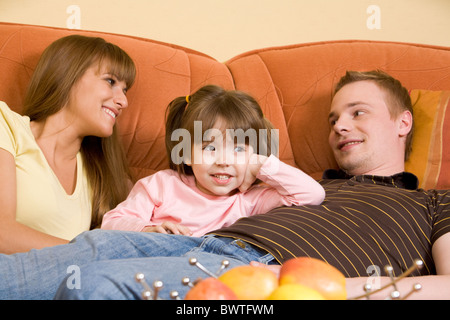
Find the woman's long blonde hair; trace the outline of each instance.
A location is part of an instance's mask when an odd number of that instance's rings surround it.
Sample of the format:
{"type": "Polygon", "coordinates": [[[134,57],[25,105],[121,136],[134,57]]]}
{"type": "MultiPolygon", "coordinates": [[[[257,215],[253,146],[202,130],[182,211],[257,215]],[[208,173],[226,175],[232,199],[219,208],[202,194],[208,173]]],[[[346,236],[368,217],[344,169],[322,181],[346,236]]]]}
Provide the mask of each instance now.
{"type": "MultiPolygon", "coordinates": [[[[124,81],[129,89],[133,83],[137,72],[134,63],[127,53],[117,46],[107,42],[102,38],[77,35],[70,35],[57,40],[50,45],[42,54],[31,79],[24,103],[24,114],[30,117],[30,121],[40,121],[57,112],[67,104],[72,87],[78,81],[88,68],[96,64],[108,67],[108,72],[115,75],[119,81],[124,81]]],[[[112,136],[104,138],[87,136],[82,140],[81,152],[92,192],[92,210],[91,229],[100,226],[104,214],[126,198],[129,192],[131,176],[123,149],[119,141],[116,127],[114,127],[112,136]]]]}

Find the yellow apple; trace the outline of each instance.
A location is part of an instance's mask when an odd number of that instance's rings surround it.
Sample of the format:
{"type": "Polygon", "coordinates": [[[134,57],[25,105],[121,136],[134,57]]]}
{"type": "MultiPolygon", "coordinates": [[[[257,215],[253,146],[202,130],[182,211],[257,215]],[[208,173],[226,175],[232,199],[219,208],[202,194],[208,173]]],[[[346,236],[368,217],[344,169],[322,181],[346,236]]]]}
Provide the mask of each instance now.
{"type": "Polygon", "coordinates": [[[233,291],[222,282],[217,279],[213,278],[207,278],[197,283],[194,287],[189,290],[185,297],[185,300],[236,300],[237,298],[233,291]]]}
{"type": "Polygon", "coordinates": [[[316,290],[327,300],[341,300],[346,299],[347,293],[346,295],[345,277],[338,269],[321,260],[308,257],[300,257],[287,260],[282,266],[280,271],[279,280],[279,285],[290,284],[301,284],[316,290]]]}
{"type": "Polygon", "coordinates": [[[290,283],[292,284],[287,284],[281,285],[273,291],[271,295],[269,296],[268,300],[324,300],[324,298],[318,291],[300,284],[290,283]]]}
{"type": "Polygon", "coordinates": [[[268,269],[263,267],[246,265],[236,267],[226,272],[218,278],[219,280],[229,287],[236,295],[238,299],[245,300],[266,300],[270,295],[278,286],[278,279],[275,273],[268,269]]]}

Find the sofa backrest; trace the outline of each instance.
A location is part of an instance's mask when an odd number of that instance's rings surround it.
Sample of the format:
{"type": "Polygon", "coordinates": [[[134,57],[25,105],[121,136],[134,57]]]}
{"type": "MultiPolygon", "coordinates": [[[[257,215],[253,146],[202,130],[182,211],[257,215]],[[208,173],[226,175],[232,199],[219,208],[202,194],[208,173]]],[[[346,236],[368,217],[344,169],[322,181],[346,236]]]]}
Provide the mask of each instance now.
{"type": "Polygon", "coordinates": [[[206,84],[216,84],[228,89],[234,89],[232,78],[226,66],[212,58],[202,53],[178,46],[140,38],[103,33],[15,24],[0,23],[0,99],[6,102],[10,108],[20,113],[22,112],[23,99],[32,73],[42,52],[50,43],[59,38],[74,33],[90,36],[98,36],[123,48],[133,59],[137,68],[137,77],[135,83],[128,93],[129,107],[118,119],[118,124],[127,156],[132,170],[137,179],[168,167],[164,139],[165,132],[164,125],[165,110],[169,102],[176,97],[190,94],[206,84]]]}
{"type": "Polygon", "coordinates": [[[418,175],[424,188],[450,188],[450,149],[447,145],[450,139],[450,106],[449,102],[450,80],[450,48],[433,46],[402,43],[373,41],[330,41],[261,49],[242,54],[226,62],[235,82],[236,89],[247,91],[259,101],[264,109],[281,110],[285,120],[289,141],[283,145],[291,147],[295,163],[298,167],[318,179],[325,169],[338,167],[328,144],[328,114],[335,84],[348,70],[364,71],[378,69],[385,71],[401,81],[406,88],[412,91],[416,126],[413,154],[407,164],[406,169],[418,175]],[[429,102],[422,102],[423,97],[428,97],[429,102]],[[427,142],[424,149],[424,136],[427,142]],[[428,118],[422,116],[427,113],[428,118]]]}
{"type": "Polygon", "coordinates": [[[4,101],[15,111],[21,113],[24,95],[32,73],[43,50],[55,39],[74,33],[101,37],[122,47],[135,61],[137,68],[137,77],[134,86],[128,91],[129,107],[117,121],[130,166],[137,179],[168,167],[164,142],[164,115],[167,104],[176,97],[190,94],[206,84],[216,84],[228,89],[238,89],[249,93],[255,97],[260,104],[267,118],[280,130],[280,159],[303,170],[316,178],[320,178],[324,169],[337,167],[328,143],[328,114],[334,86],[346,70],[363,70],[382,69],[400,80],[410,90],[415,110],[416,131],[411,159],[407,163],[406,169],[418,175],[424,188],[450,188],[450,82],[450,48],[415,44],[373,41],[331,41],[262,49],[244,53],[224,63],[204,54],[184,47],[136,37],[105,33],[6,23],[0,23],[0,100],[4,101]]]}

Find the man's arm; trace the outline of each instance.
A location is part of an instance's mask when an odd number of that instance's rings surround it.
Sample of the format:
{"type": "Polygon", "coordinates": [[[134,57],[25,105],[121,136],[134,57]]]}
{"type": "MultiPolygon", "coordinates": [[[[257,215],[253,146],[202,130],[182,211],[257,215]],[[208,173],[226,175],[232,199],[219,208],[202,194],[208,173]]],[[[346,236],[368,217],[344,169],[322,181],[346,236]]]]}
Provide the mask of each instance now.
{"type": "MultiPolygon", "coordinates": [[[[422,286],[421,290],[416,292],[409,296],[409,299],[423,300],[430,299],[434,300],[441,299],[450,299],[450,275],[438,275],[434,276],[408,277],[401,280],[396,284],[401,296],[404,296],[411,291],[414,285],[418,283],[422,286]]],[[[352,299],[365,293],[363,289],[364,285],[368,282],[373,283],[373,278],[365,277],[361,277],[357,278],[346,278],[347,298],[352,299]]],[[[384,290],[376,293],[370,296],[370,299],[376,300],[389,298],[390,293],[395,289],[391,286],[384,290]]],[[[390,278],[386,277],[380,277],[380,287],[390,282],[390,278]]]]}
{"type": "MultiPolygon", "coordinates": [[[[423,288],[409,297],[412,299],[450,299],[450,232],[436,240],[432,248],[432,252],[437,274],[436,276],[407,277],[396,284],[402,296],[410,292],[414,284],[419,283],[423,288]]],[[[348,298],[355,297],[364,294],[363,288],[366,283],[374,283],[374,279],[370,277],[363,277],[361,278],[349,278],[346,280],[347,286],[347,294],[348,298]]],[[[371,299],[383,299],[387,297],[394,288],[390,287],[372,296],[371,299]]],[[[381,287],[391,280],[387,277],[380,277],[378,283],[381,287]]]]}
{"type": "Polygon", "coordinates": [[[437,275],[450,275],[450,233],[446,233],[437,239],[434,244],[432,250],[433,259],[435,264],[437,275]]]}

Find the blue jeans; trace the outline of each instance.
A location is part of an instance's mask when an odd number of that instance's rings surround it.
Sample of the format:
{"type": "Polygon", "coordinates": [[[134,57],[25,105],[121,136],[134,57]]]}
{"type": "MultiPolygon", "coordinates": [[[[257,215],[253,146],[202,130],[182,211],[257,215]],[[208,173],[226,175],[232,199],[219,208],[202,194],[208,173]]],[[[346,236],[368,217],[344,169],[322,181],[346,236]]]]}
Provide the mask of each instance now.
{"type": "Polygon", "coordinates": [[[238,240],[208,236],[199,238],[155,233],[144,233],[100,230],[94,230],[82,234],[68,244],[11,255],[0,255],[0,299],[51,299],[55,296],[62,299],[133,299],[140,298],[143,287],[135,281],[134,277],[137,272],[143,272],[149,284],[156,280],[161,280],[165,284],[160,296],[168,299],[170,291],[177,290],[182,297],[189,288],[181,285],[181,279],[186,276],[194,279],[208,276],[196,267],[189,264],[188,257],[194,256],[204,265],[212,271],[217,270],[224,259],[230,260],[231,266],[247,264],[251,261],[269,263],[275,259],[264,251],[238,240]]]}

